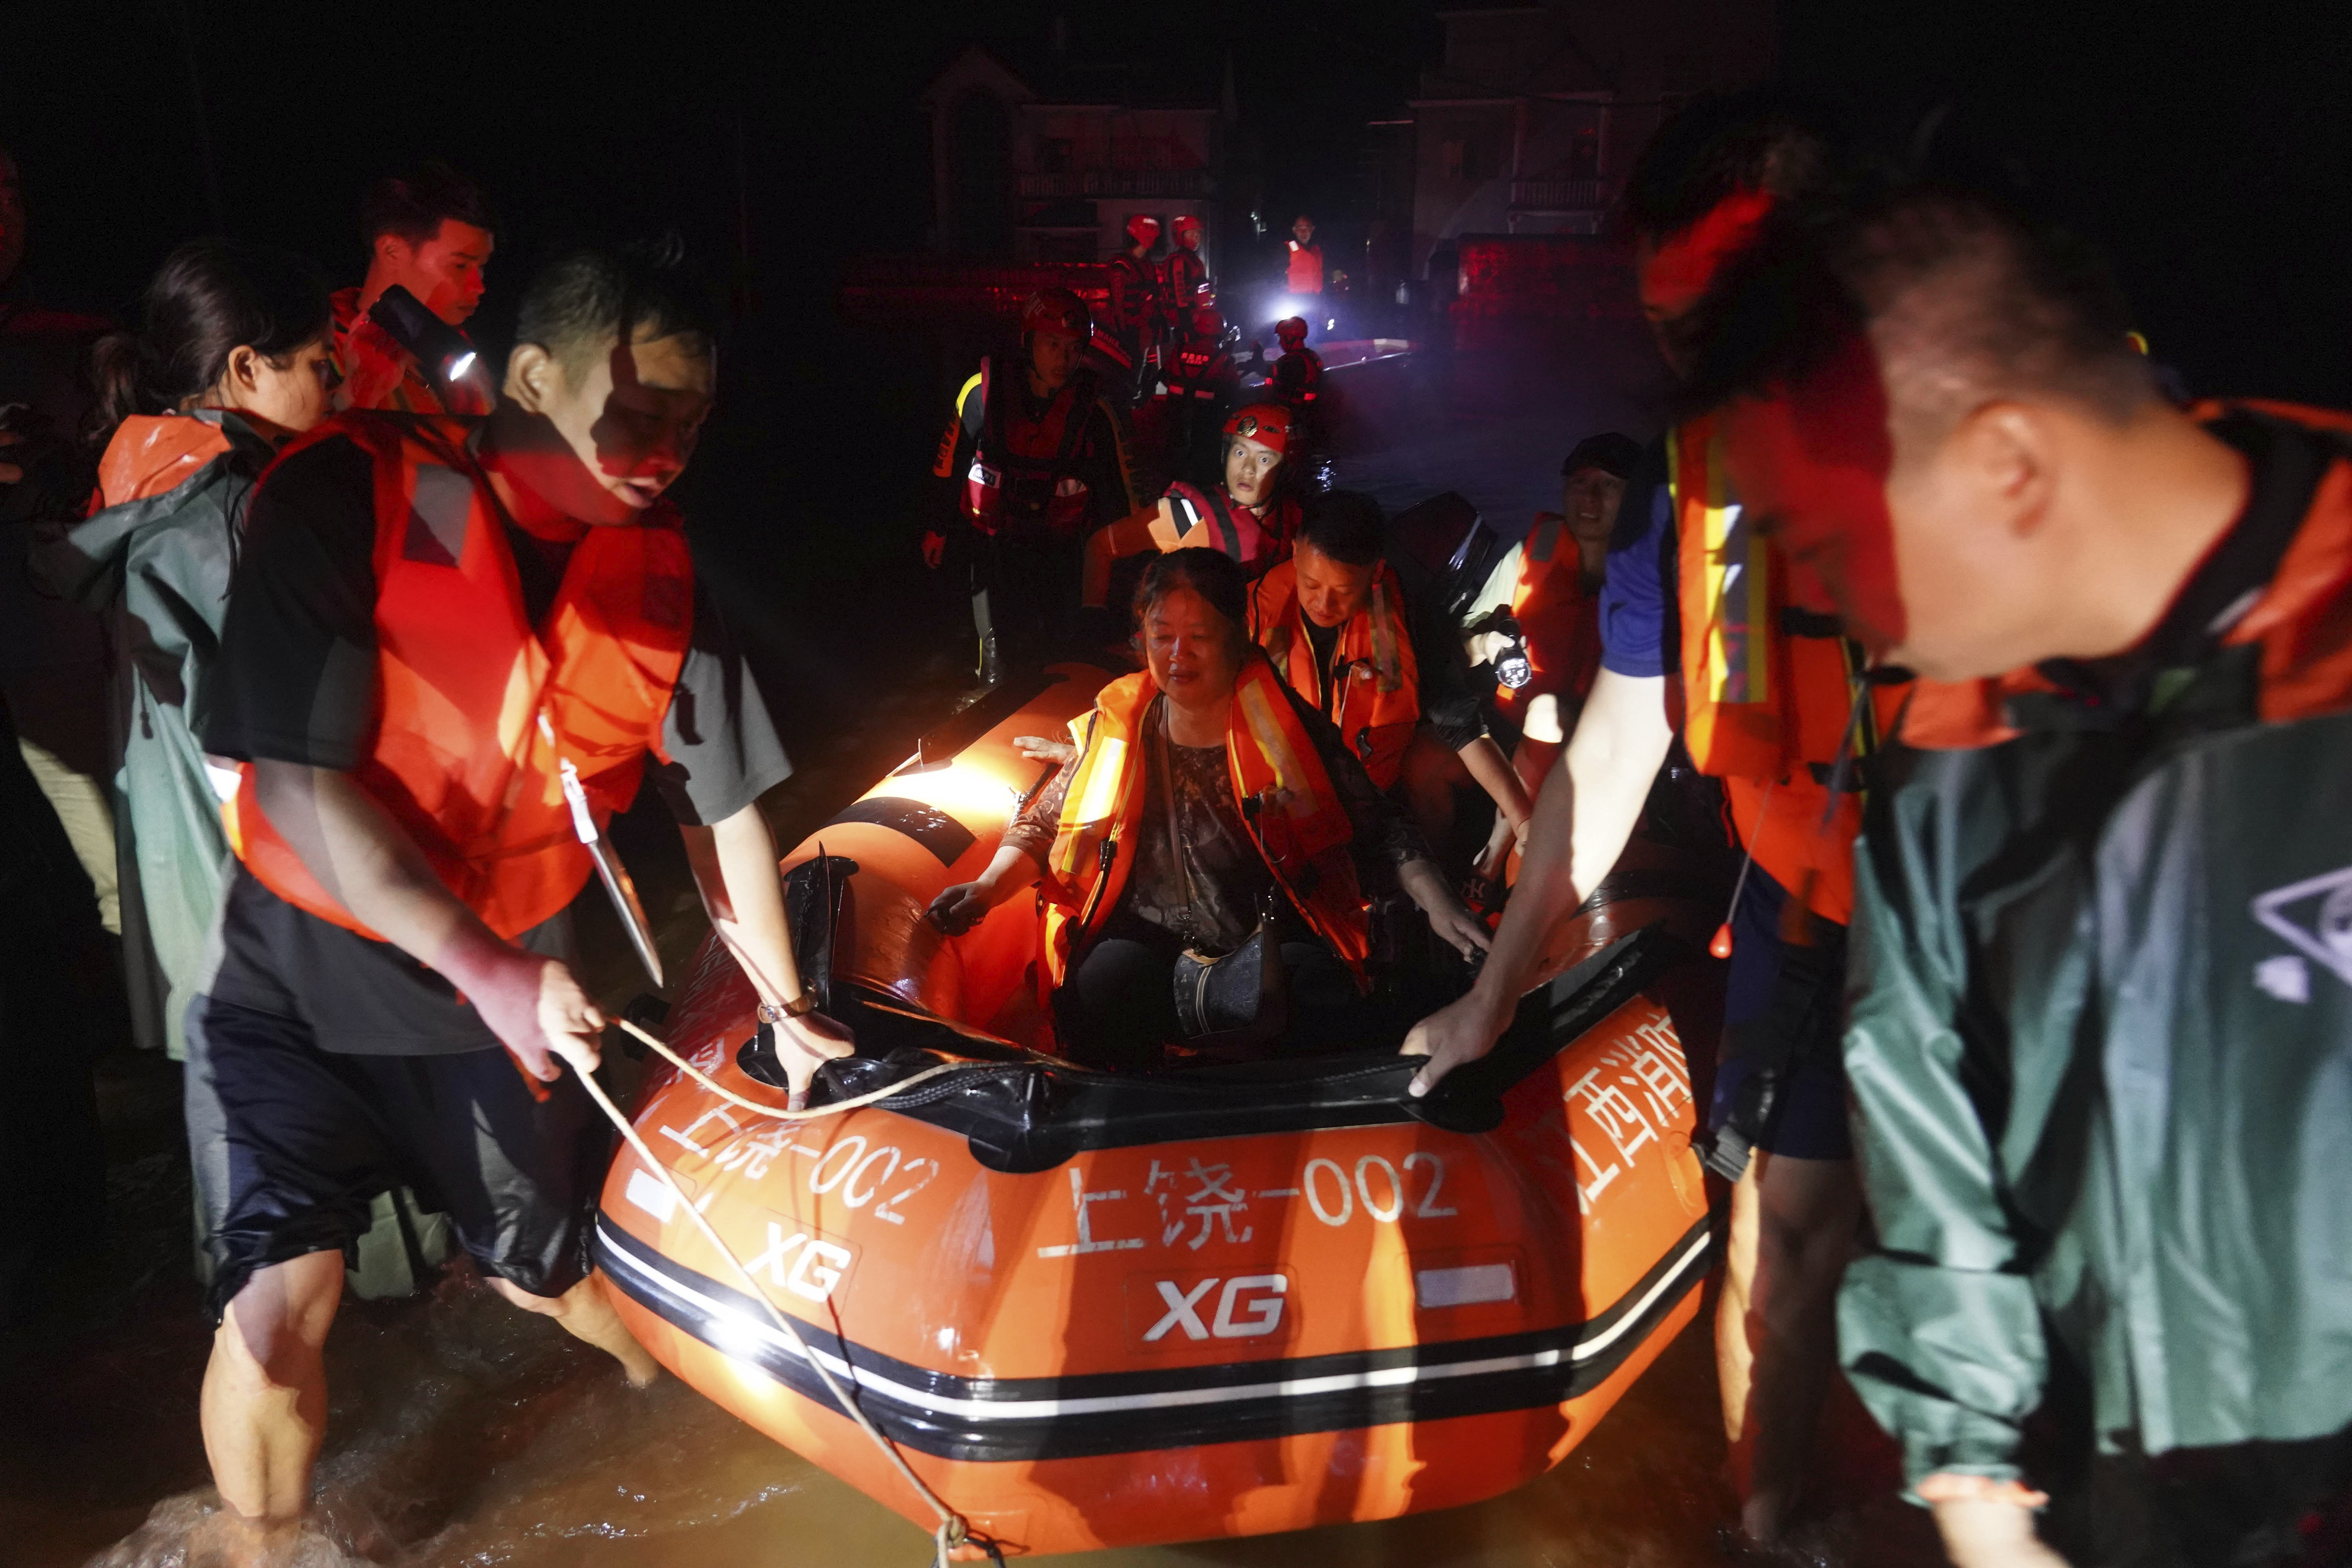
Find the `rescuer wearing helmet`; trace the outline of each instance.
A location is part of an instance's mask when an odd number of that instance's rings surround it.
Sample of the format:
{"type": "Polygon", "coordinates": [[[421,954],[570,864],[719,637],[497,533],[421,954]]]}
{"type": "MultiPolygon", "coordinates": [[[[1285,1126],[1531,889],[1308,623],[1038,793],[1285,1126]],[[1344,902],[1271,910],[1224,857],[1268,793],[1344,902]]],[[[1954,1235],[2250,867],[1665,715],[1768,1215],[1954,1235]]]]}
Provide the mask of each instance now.
{"type": "Polygon", "coordinates": [[[1384,790],[1396,784],[1403,754],[1420,717],[1419,676],[1400,581],[1382,557],[1385,526],[1376,501],[1360,494],[1336,490],[1308,499],[1289,559],[1275,565],[1255,584],[1251,633],[1292,688],[1331,720],[1377,784],[1384,790]]]}
{"type": "Polygon", "coordinates": [[[1276,333],[1282,352],[1268,377],[1270,393],[1290,405],[1304,424],[1312,426],[1321,397],[1324,365],[1318,353],[1306,343],[1310,327],[1303,318],[1293,316],[1277,323],[1276,333]]]}
{"type": "MultiPolygon", "coordinates": [[[[1486,1054],[1512,1016],[1552,924],[1584,900],[1619,859],[1677,730],[1698,770],[1724,781],[1731,826],[1750,858],[1717,949],[1728,942],[1725,1038],[1703,1153],[1710,1169],[1735,1182],[1717,1335],[1719,1381],[1743,1494],[1742,1527],[1757,1541],[1777,1540],[1798,1491],[1814,1420],[1835,1358],[1835,1289],[1860,1218],[1837,1037],[1860,804],[1852,754],[1868,751],[1900,703],[1900,689],[1877,684],[1833,620],[1792,595],[1787,566],[1745,519],[1725,472],[1719,421],[1686,422],[1647,455],[1609,559],[1601,604],[1601,666],[1565,753],[1540,792],[1518,879],[1489,961],[1466,996],[1416,1026],[1403,1050],[1431,1057],[1412,1088],[1423,1094],[1454,1067],[1486,1054]],[[1669,705],[1669,679],[1680,676],[1680,712],[1669,705]]],[[[1760,91],[1701,100],[1664,124],[1638,161],[1628,192],[1641,299],[1672,369],[1686,369],[1676,334],[1714,276],[1749,244],[1770,206],[1819,179],[1833,151],[1808,113],[1760,91]]]]}
{"type": "Polygon", "coordinates": [[[1167,436],[1169,466],[1179,474],[1189,478],[1219,467],[1227,412],[1240,393],[1241,373],[1232,352],[1231,334],[1223,316],[1212,306],[1201,305],[1188,312],[1190,326],[1166,358],[1160,388],[1164,415],[1159,422],[1167,436]]]}
{"type": "Polygon", "coordinates": [[[377,182],[362,202],[361,234],[370,258],[363,283],[333,294],[337,354],[343,380],[338,406],[424,414],[483,415],[495,402],[488,370],[478,363],[454,382],[435,380],[411,352],[369,315],[388,288],[402,287],[453,332],[461,329],[480,304],[487,266],[495,247],[495,222],[481,189],[446,164],[436,161],[377,182]]]}
{"type": "Polygon", "coordinates": [[[1690,400],[1718,414],[1728,468],[1819,595],[1870,652],[1921,676],[1871,787],[1855,862],[1854,963],[1843,1046],[1872,1225],[1838,1300],[1839,1352],[1858,1394],[1903,1446],[1910,1496],[1929,1504],[1957,1568],[2340,1563],[2352,1464],[2352,1235],[2345,1137],[2352,1118],[2352,415],[2264,401],[2176,407],[2126,336],[2129,310],[2104,258],[2009,186],[1954,174],[1929,184],[1896,178],[1842,184],[1766,232],[1754,265],[1720,278],[1700,312],[1690,400]]]}
{"type": "Polygon", "coordinates": [[[320,1353],[372,1194],[403,1179],[429,1183],[453,1216],[460,1240],[502,1295],[617,1357],[637,1384],[656,1374],[589,1271],[587,1225],[610,1142],[586,1094],[562,1068],[593,1071],[604,1017],[567,967],[569,903],[593,874],[587,828],[626,805],[648,772],[677,817],[707,910],[773,1025],[795,1086],[849,1045],[838,1027],[811,1012],[793,962],[772,839],[756,798],[790,772],[752,679],[696,577],[678,514],[662,497],[691,456],[715,388],[715,311],[670,256],[593,249],[555,262],[526,290],[500,404],[483,420],[349,411],[289,444],[255,491],[226,618],[205,750],[240,763],[226,820],[236,865],[214,935],[201,1027],[225,1128],[224,1179],[210,1305],[220,1320],[201,1400],[205,1442],[226,1513],[258,1558],[293,1544],[328,1409],[320,1353]]]}
{"type": "Polygon", "coordinates": [[[937,503],[944,516],[924,538],[924,558],[931,567],[942,566],[951,537],[968,545],[974,613],[982,680],[993,682],[1005,658],[1035,658],[1066,627],[1079,605],[1081,547],[1091,531],[1138,510],[1139,500],[1126,417],[1080,359],[1091,335],[1092,316],[1084,301],[1066,289],[1050,288],[1033,295],[1024,308],[1019,356],[989,356],[959,392],[956,412],[942,436],[932,471],[950,491],[937,503]]]}
{"type": "Polygon", "coordinates": [[[1196,336],[1198,310],[1208,303],[1207,267],[1199,250],[1203,230],[1201,219],[1195,215],[1181,215],[1171,221],[1172,246],[1162,264],[1160,288],[1168,342],[1183,344],[1196,336]]]}
{"type": "Polygon", "coordinates": [[[1260,403],[1237,409],[1225,424],[1222,483],[1208,490],[1181,480],[1171,483],[1155,508],[1142,510],[1100,530],[1087,541],[1085,604],[1090,610],[1106,608],[1114,562],[1158,550],[1201,547],[1216,548],[1240,563],[1246,580],[1254,582],[1288,556],[1301,514],[1300,503],[1290,492],[1286,460],[1291,427],[1289,411],[1281,405],[1260,403]]]}
{"type": "Polygon", "coordinates": [[[1292,237],[1286,244],[1286,288],[1290,294],[1320,296],[1324,289],[1325,279],[1323,253],[1314,238],[1316,226],[1308,216],[1300,214],[1292,225],[1292,237]]]}
{"type": "Polygon", "coordinates": [[[1159,365],[1166,308],[1160,271],[1150,258],[1161,228],[1158,219],[1139,212],[1127,219],[1128,246],[1106,266],[1109,281],[1108,335],[1126,362],[1131,377],[1130,395],[1138,402],[1150,392],[1159,365]]]}

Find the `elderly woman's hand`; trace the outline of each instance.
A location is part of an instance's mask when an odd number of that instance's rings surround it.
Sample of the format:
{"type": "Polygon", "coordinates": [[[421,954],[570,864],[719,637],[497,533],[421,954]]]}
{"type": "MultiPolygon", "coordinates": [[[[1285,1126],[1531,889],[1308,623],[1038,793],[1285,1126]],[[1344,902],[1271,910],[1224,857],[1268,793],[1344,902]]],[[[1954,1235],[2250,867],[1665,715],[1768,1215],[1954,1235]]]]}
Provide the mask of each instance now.
{"type": "Polygon", "coordinates": [[[1457,898],[1436,865],[1427,858],[1416,858],[1400,868],[1400,884],[1428,918],[1432,931],[1467,959],[1491,946],[1488,931],[1457,898]]]}
{"type": "Polygon", "coordinates": [[[951,886],[942,890],[929,906],[927,915],[932,924],[948,935],[956,936],[970,931],[989,912],[992,905],[982,882],[974,881],[951,886]]]}
{"type": "Polygon", "coordinates": [[[1076,760],[1079,754],[1078,747],[1067,741],[1034,736],[1016,736],[1013,742],[1017,752],[1029,760],[1066,764],[1076,760]]]}

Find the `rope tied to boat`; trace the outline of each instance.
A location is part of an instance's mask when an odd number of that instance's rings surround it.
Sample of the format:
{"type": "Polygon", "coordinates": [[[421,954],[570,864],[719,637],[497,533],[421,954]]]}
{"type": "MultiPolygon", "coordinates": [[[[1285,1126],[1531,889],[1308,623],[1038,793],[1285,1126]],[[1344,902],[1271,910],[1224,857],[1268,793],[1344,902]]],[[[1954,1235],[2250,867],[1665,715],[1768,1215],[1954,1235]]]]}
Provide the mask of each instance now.
{"type": "MultiPolygon", "coordinates": [[[[994,1541],[973,1532],[967,1519],[950,1507],[913,1469],[820,1358],[789,1317],[779,1310],[737,1253],[726,1244],[703,1211],[690,1199],[593,1075],[577,1074],[593,1100],[643,1163],[667,1187],[711,1247],[726,1261],[782,1336],[814,1372],[835,1405],[845,1412],[934,1514],[934,1568],[947,1568],[953,1552],[968,1545],[978,1547],[1001,1566],[1003,1553],[994,1541]]],[[[746,1110],[794,1122],[837,1114],[892,1098],[915,1084],[961,1068],[957,1063],[926,1068],[896,1085],[822,1107],[797,1109],[778,1107],[739,1095],[718,1084],[662,1041],[625,1018],[619,1025],[713,1094],[746,1110]]],[[[849,1381],[856,1383],[853,1365],[849,1381]]]]}

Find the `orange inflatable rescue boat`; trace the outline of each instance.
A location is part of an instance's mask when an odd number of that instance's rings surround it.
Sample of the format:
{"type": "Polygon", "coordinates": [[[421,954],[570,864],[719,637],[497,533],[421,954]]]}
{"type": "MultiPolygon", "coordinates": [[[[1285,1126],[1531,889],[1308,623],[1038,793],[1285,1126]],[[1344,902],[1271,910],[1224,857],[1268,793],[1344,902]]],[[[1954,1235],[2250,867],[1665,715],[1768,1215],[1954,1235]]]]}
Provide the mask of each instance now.
{"type": "MultiPolygon", "coordinates": [[[[634,1112],[636,1130],[780,1310],[925,1483],[1007,1556],[1278,1531],[1466,1504],[1511,1489],[1560,1462],[1695,1312],[1710,1248],[1689,1073],[1666,1001],[1717,912],[1699,881],[1654,866],[1602,892],[1554,942],[1553,973],[1496,1052],[1415,1102],[1403,1092],[1415,1065],[1391,1052],[1194,1067],[1148,1079],[1097,1074],[1056,1059],[1034,989],[1037,910],[1017,899],[956,939],[922,918],[938,890],[978,875],[1019,803],[1044,782],[1013,737],[1058,734],[1090,705],[1104,671],[1067,664],[982,700],[784,861],[805,973],[859,1039],[859,1057],[826,1067],[812,1103],[865,1094],[946,1062],[956,1069],[881,1102],[810,1121],[779,1122],[734,1108],[680,1074],[652,1076],[634,1112]]],[[[594,1246],[632,1331],[677,1376],[777,1440],[929,1529],[929,1508],[847,1417],[658,1178],[625,1147],[604,1186],[594,1246]]],[[[782,1104],[781,1072],[755,1033],[752,993],[720,948],[702,952],[668,1031],[674,1045],[728,1089],[782,1104]]]]}

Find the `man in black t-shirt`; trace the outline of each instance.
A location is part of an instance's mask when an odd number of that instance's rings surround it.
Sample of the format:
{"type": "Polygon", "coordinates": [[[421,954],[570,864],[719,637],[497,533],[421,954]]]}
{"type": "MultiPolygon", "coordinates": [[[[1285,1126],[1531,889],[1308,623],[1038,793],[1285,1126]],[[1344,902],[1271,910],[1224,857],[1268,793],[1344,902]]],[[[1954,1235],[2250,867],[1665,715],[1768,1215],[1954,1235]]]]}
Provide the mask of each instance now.
{"type": "Polygon", "coordinates": [[[751,675],[692,576],[677,520],[660,498],[690,457],[715,384],[713,316],[672,265],[590,251],[555,264],[528,290],[499,408],[484,421],[354,412],[289,451],[257,491],[226,625],[207,751],[247,764],[231,814],[239,857],[198,1001],[202,1058],[190,1089],[216,1099],[226,1151],[199,1151],[215,1237],[216,1339],[203,1395],[205,1444],[226,1510],[265,1546],[298,1531],[326,1410],[320,1350],[341,1293],[342,1259],[377,1190],[409,1182],[452,1215],[461,1242],[500,1292],[618,1357],[636,1384],[656,1374],[588,1271],[584,1230],[609,1144],[583,1090],[560,1069],[593,1070],[604,1018],[568,969],[564,902],[589,877],[558,780],[575,766],[600,813],[622,805],[646,762],[678,821],[707,908],[778,1028],[795,1086],[848,1045],[839,1027],[806,1011],[785,924],[774,843],[755,799],[789,770],[751,675]]]}

